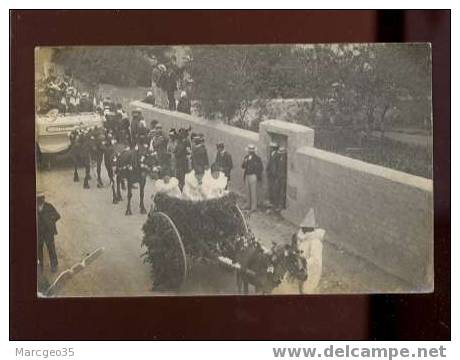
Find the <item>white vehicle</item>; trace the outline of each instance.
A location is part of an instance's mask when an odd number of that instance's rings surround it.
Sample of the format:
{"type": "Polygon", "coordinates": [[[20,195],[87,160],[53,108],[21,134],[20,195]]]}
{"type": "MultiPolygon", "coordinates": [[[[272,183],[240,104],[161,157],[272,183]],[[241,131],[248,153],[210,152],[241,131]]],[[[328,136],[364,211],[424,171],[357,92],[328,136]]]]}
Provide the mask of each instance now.
{"type": "Polygon", "coordinates": [[[60,114],[56,111],[50,111],[49,113],[41,115],[36,115],[36,142],[39,155],[49,155],[62,153],[68,150],[70,146],[70,141],[69,136],[70,132],[78,128],[90,128],[96,126],[103,126],[103,116],[93,112],[83,113],[74,113],[60,114]]]}

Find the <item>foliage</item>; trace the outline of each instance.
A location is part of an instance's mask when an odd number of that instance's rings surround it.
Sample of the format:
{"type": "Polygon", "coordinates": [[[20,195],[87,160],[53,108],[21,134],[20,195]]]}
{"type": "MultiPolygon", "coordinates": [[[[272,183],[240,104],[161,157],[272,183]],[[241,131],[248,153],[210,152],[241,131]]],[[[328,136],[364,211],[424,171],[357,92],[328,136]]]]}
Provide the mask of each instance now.
{"type": "Polygon", "coordinates": [[[151,70],[147,55],[155,54],[162,60],[164,48],[160,47],[111,47],[70,47],[58,48],[54,54],[53,61],[62,66],[67,73],[72,75],[86,83],[96,86],[102,83],[111,84],[119,86],[149,86],[151,79],[151,70]]]}
{"type": "Polygon", "coordinates": [[[242,128],[248,111],[255,101],[271,98],[295,96],[303,86],[297,72],[298,68],[292,64],[297,60],[292,55],[292,47],[284,46],[251,46],[200,46],[192,48],[193,60],[192,75],[196,85],[194,96],[200,103],[200,110],[203,115],[209,118],[222,118],[227,122],[236,117],[236,125],[242,128]]]}

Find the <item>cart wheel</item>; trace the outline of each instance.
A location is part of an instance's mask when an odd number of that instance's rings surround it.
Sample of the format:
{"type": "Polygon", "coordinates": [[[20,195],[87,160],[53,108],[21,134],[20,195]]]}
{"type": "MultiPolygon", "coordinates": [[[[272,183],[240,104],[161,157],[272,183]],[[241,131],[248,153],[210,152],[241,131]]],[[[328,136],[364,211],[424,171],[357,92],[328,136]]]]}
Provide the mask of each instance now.
{"type": "Polygon", "coordinates": [[[155,237],[155,254],[154,269],[155,287],[167,289],[179,289],[184,283],[187,276],[187,261],[185,249],[179,232],[176,226],[170,217],[166,214],[162,212],[153,212],[152,216],[154,223],[156,236],[155,237]]]}
{"type": "Polygon", "coordinates": [[[240,228],[243,229],[244,233],[244,235],[247,235],[249,233],[249,229],[246,220],[246,218],[241,210],[238,205],[235,205],[234,210],[235,208],[235,212],[241,223],[240,228]]]}

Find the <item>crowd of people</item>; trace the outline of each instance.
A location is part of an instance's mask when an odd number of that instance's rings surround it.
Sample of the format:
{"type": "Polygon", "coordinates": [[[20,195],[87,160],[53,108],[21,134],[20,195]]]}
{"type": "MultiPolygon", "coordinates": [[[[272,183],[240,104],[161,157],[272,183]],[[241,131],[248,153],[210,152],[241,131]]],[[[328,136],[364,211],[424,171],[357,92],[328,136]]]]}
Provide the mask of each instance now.
{"type": "Polygon", "coordinates": [[[172,55],[166,64],[159,63],[157,57],[153,55],[148,59],[152,67],[151,80],[151,88],[143,101],[159,108],[191,114],[191,96],[193,80],[190,75],[190,71],[192,59],[188,56],[185,58],[183,66],[178,66],[176,56],[172,55]]]}
{"type": "MultiPolygon", "coordinates": [[[[132,118],[129,129],[131,147],[146,148],[155,155],[158,160],[157,166],[152,169],[154,195],[159,192],[165,193],[171,196],[178,197],[194,201],[209,199],[222,196],[228,192],[231,171],[233,167],[232,157],[226,150],[223,141],[217,144],[217,154],[215,159],[211,164],[207,151],[204,134],[192,132],[190,128],[170,128],[166,134],[163,129],[162,125],[155,120],[151,121],[148,128],[142,113],[138,108],[132,112],[132,118]]],[[[106,121],[105,126],[109,128],[115,125],[106,121]]]]}

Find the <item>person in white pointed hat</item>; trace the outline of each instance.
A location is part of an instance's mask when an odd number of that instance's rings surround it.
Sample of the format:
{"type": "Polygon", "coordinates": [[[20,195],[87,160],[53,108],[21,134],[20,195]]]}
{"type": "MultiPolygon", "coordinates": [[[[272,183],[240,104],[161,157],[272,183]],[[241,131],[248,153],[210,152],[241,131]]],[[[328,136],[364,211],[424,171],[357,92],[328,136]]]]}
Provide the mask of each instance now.
{"type": "Polygon", "coordinates": [[[273,289],[272,294],[308,294],[315,293],[322,274],[322,241],[325,234],[325,230],[317,228],[314,209],[310,209],[305,217],[299,226],[299,231],[292,236],[292,245],[298,249],[301,253],[300,255],[306,259],[307,265],[307,279],[303,281],[290,278],[288,274],[285,275],[280,285],[273,289]]]}
{"type": "Polygon", "coordinates": [[[317,227],[314,209],[310,208],[304,219],[299,226],[300,228],[296,235],[293,238],[293,242],[301,252],[301,255],[307,260],[307,268],[308,278],[301,286],[301,293],[313,293],[318,285],[322,275],[322,256],[323,246],[322,242],[325,234],[325,230],[317,227]]]}

